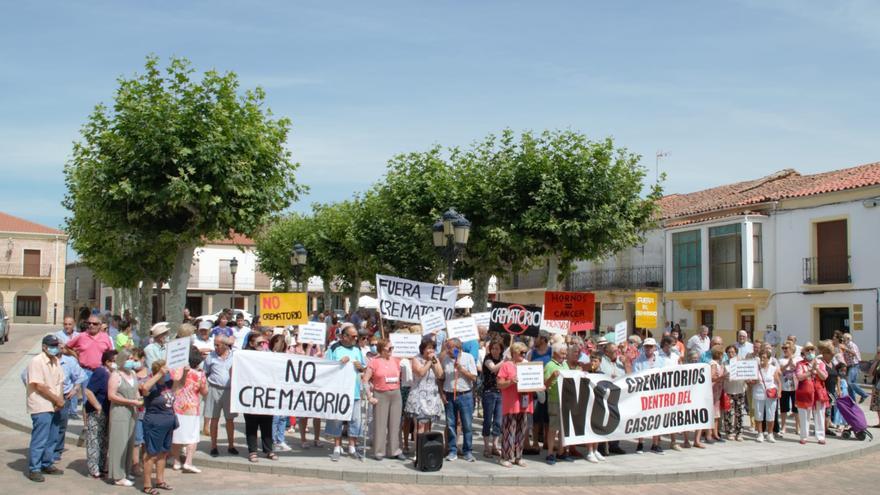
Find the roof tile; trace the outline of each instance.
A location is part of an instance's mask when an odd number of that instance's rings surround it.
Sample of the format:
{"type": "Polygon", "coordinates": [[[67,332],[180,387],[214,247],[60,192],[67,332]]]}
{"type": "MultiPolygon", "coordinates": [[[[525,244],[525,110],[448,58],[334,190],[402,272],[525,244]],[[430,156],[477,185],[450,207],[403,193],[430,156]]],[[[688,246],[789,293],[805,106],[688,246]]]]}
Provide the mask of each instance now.
{"type": "Polygon", "coordinates": [[[65,235],[63,231],[45,226],[34,222],[1,212],[0,213],[0,232],[19,233],[29,233],[48,234],[65,235]]]}

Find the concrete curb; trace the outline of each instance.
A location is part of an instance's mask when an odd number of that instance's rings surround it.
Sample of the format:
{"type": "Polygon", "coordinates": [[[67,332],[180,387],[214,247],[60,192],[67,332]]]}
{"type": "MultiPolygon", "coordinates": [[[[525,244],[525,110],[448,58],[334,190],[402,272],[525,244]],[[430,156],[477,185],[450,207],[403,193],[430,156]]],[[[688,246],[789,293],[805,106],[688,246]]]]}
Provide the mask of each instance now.
{"type": "MultiPolygon", "coordinates": [[[[852,449],[821,455],[804,456],[783,458],[776,462],[757,462],[752,465],[738,465],[696,470],[685,472],[657,472],[595,473],[574,474],[567,472],[555,474],[530,470],[513,470],[510,474],[472,473],[467,474],[443,472],[423,473],[406,466],[404,472],[394,472],[377,464],[375,468],[350,470],[347,463],[322,463],[320,467],[272,464],[265,462],[254,464],[240,457],[229,460],[218,460],[197,452],[199,466],[236,471],[315,478],[351,482],[388,483],[434,485],[501,486],[545,486],[548,480],[562,486],[645,484],[738,478],[759,475],[784,473],[847,460],[880,450],[880,442],[861,442],[851,441],[852,449]]],[[[10,418],[8,413],[0,405],[0,424],[25,433],[30,433],[31,426],[10,418]]],[[[31,356],[26,356],[1,379],[6,380],[14,373],[16,381],[23,362],[31,356]]],[[[74,446],[78,438],[69,432],[64,442],[74,446]]]]}

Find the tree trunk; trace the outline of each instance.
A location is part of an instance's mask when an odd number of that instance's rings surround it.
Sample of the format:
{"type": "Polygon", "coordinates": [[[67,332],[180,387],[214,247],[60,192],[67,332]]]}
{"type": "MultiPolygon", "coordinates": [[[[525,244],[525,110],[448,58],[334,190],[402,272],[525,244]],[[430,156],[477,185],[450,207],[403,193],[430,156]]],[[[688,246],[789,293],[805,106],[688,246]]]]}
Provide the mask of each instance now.
{"type": "Polygon", "coordinates": [[[152,323],[152,298],[154,283],[151,279],[144,279],[137,291],[137,305],[135,313],[138,324],[138,334],[141,339],[141,343],[145,343],[152,323]]]}
{"type": "Polygon", "coordinates": [[[352,281],[352,286],[349,295],[349,313],[351,314],[355,313],[358,309],[358,305],[360,296],[361,282],[360,278],[355,277],[352,281]]]}
{"type": "Polygon", "coordinates": [[[491,274],[485,271],[479,270],[474,273],[472,281],[472,298],[474,302],[474,306],[471,311],[472,313],[477,312],[483,312],[487,311],[489,281],[491,277],[491,274]]]}
{"type": "Polygon", "coordinates": [[[559,257],[556,253],[548,255],[548,272],[546,285],[546,289],[550,291],[554,291],[558,290],[559,284],[559,257]]]}
{"type": "Polygon", "coordinates": [[[332,308],[332,288],[331,283],[328,277],[322,277],[323,291],[324,311],[331,311],[335,308],[332,308]]]}
{"type": "Polygon", "coordinates": [[[183,321],[183,311],[185,306],[187,289],[188,282],[193,259],[195,246],[190,244],[186,244],[179,247],[176,254],[171,277],[169,281],[170,288],[170,292],[166,307],[166,319],[170,323],[172,335],[175,335],[180,325],[183,321]]]}

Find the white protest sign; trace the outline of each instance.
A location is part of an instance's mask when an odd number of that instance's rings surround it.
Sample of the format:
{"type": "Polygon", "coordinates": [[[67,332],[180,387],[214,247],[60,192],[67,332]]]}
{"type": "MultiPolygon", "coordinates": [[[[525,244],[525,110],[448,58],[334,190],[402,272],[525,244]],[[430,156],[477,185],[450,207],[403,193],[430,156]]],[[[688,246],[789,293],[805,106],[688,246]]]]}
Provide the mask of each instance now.
{"type": "Polygon", "coordinates": [[[166,366],[169,370],[181,368],[189,364],[189,350],[192,340],[188,337],[183,337],[168,342],[166,346],[166,366]]]}
{"type": "Polygon", "coordinates": [[[729,373],[730,375],[729,380],[759,380],[758,371],[758,361],[753,359],[746,359],[744,360],[737,360],[729,365],[729,373]]]}
{"type": "Polygon", "coordinates": [[[627,338],[627,321],[623,321],[616,324],[614,328],[615,332],[615,343],[619,343],[626,342],[627,338]]]}
{"type": "Polygon", "coordinates": [[[345,363],[301,355],[243,350],[234,352],[231,385],[231,408],[233,412],[285,416],[308,417],[346,421],[351,419],[354,405],[355,380],[359,378],[351,362],[345,363]]]}
{"type": "Polygon", "coordinates": [[[326,341],[326,324],[322,322],[310,322],[312,321],[299,325],[298,338],[298,342],[306,344],[325,345],[326,341]]]}
{"type": "Polygon", "coordinates": [[[446,324],[446,315],[442,309],[421,315],[420,320],[423,334],[433,334],[445,328],[446,324]]]}
{"type": "Polygon", "coordinates": [[[698,363],[646,370],[612,380],[607,375],[593,374],[572,370],[561,371],[557,381],[560,397],[559,408],[563,445],[570,445],[648,437],[710,428],[714,418],[710,365],[698,363]]]}
{"type": "Polygon", "coordinates": [[[392,352],[392,357],[407,358],[419,356],[419,347],[422,340],[422,336],[418,334],[396,333],[392,333],[388,336],[393,347],[392,352]]]}
{"type": "Polygon", "coordinates": [[[432,284],[377,274],[377,295],[380,314],[386,319],[418,324],[422,315],[438,310],[442,310],[447,320],[452,318],[454,314],[454,307],[458,294],[458,287],[432,284]]]}
{"type": "Polygon", "coordinates": [[[569,333],[571,322],[567,320],[548,320],[542,319],[540,329],[547,332],[555,334],[567,335],[569,333]]]}
{"type": "Polygon", "coordinates": [[[473,317],[469,317],[453,320],[449,320],[446,322],[447,330],[447,338],[452,339],[459,339],[462,343],[474,340],[478,340],[479,336],[475,322],[473,317]]]}
{"type": "Polygon", "coordinates": [[[481,312],[479,313],[474,313],[471,315],[474,320],[477,327],[488,327],[490,324],[490,320],[491,312],[481,312]]]}
{"type": "Polygon", "coordinates": [[[517,364],[516,368],[517,372],[517,392],[535,392],[545,390],[544,381],[544,368],[542,362],[522,362],[517,364]]]}

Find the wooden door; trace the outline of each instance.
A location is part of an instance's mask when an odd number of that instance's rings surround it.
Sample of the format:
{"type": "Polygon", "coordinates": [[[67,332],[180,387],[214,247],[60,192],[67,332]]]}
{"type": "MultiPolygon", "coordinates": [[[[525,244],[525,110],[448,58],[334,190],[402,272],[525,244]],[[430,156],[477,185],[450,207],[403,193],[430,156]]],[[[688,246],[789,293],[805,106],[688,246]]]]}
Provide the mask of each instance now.
{"type": "Polygon", "coordinates": [[[817,233],[817,275],[819,284],[842,283],[849,283],[848,262],[847,227],[846,219],[835,221],[816,223],[817,233]]]}
{"type": "Polygon", "coordinates": [[[41,255],[40,250],[26,249],[23,252],[23,276],[30,277],[40,277],[40,269],[41,255]]]}

